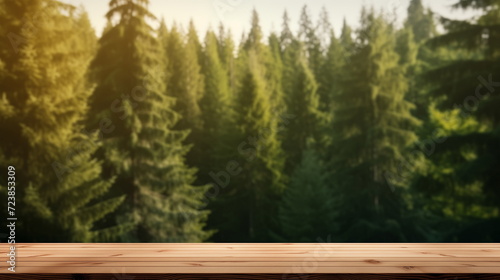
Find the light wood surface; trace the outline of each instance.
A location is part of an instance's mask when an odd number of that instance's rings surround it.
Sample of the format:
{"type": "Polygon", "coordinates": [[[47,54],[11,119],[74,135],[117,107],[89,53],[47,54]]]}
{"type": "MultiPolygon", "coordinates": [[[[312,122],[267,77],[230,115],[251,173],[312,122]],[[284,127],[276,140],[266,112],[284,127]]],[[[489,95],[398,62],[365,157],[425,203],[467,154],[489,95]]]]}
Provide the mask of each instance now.
{"type": "MultiPolygon", "coordinates": [[[[400,274],[431,273],[500,273],[500,244],[455,244],[447,243],[439,244],[433,243],[411,244],[394,243],[382,244],[346,244],[326,243],[304,244],[228,244],[112,244],[78,243],[80,244],[16,244],[16,273],[31,273],[35,274],[48,273],[76,274],[81,273],[132,274],[157,273],[262,273],[292,275],[323,273],[350,274],[362,273],[379,274],[396,273],[400,274]]],[[[7,270],[6,261],[10,244],[2,244],[0,251],[2,264],[0,274],[15,274],[7,270]]]]}
{"type": "Polygon", "coordinates": [[[319,274],[293,275],[285,276],[282,274],[255,274],[129,274],[125,275],[113,274],[12,274],[8,275],[4,274],[0,276],[2,280],[499,280],[500,274],[319,274]]]}

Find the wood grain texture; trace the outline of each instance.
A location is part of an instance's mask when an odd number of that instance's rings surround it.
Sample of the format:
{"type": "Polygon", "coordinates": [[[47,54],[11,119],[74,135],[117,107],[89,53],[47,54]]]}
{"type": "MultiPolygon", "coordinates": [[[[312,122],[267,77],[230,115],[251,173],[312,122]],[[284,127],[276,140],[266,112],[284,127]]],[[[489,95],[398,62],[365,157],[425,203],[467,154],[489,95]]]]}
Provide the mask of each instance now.
{"type": "Polygon", "coordinates": [[[500,279],[500,274],[318,274],[290,275],[285,277],[281,274],[131,274],[121,278],[121,275],[107,274],[19,274],[17,275],[2,275],[0,279],[11,280],[251,280],[262,280],[266,279],[271,280],[496,280],[500,279]]]}
{"type": "MultiPolygon", "coordinates": [[[[500,274],[500,243],[488,244],[480,243],[454,244],[450,243],[438,244],[434,243],[408,244],[399,243],[377,244],[346,244],[326,243],[304,244],[228,244],[119,244],[115,243],[97,244],[93,243],[81,244],[25,244],[16,245],[16,273],[42,274],[49,273],[56,273],[63,279],[70,274],[92,274],[125,275],[178,273],[201,274],[223,273],[228,274],[240,273],[249,274],[257,273],[276,274],[282,277],[316,274],[432,274],[436,273],[459,274],[469,273],[476,274],[500,274]]],[[[9,247],[7,243],[0,247],[1,262],[5,265],[0,268],[0,279],[14,279],[15,274],[7,270],[6,264],[9,247]]]]}

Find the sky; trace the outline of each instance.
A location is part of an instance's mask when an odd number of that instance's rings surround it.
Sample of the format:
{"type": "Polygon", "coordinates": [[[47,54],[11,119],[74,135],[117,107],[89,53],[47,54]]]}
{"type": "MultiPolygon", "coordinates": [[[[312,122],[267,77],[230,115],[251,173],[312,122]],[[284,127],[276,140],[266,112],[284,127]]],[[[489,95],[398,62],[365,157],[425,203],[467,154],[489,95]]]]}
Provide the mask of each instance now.
{"type": "MultiPolygon", "coordinates": [[[[322,7],[327,8],[335,33],[339,35],[344,17],[354,29],[358,23],[362,5],[373,6],[377,9],[393,10],[401,22],[406,16],[406,10],[410,0],[150,0],[149,9],[159,18],[164,18],[167,25],[171,26],[174,21],[186,27],[192,18],[200,35],[204,34],[208,28],[217,29],[220,23],[230,28],[236,40],[241,37],[242,32],[248,31],[250,24],[251,11],[255,8],[259,14],[262,28],[266,35],[273,31],[281,31],[282,14],[286,9],[291,19],[292,28],[298,29],[298,21],[302,7],[306,4],[314,21],[316,21],[322,7]]],[[[97,34],[100,35],[106,23],[105,16],[108,9],[109,0],[62,0],[66,2],[78,6],[83,6],[87,11],[97,34]]],[[[473,12],[465,12],[458,10],[452,10],[451,6],[457,0],[423,0],[424,6],[430,8],[436,13],[443,16],[459,19],[469,18],[474,15],[473,12]]]]}

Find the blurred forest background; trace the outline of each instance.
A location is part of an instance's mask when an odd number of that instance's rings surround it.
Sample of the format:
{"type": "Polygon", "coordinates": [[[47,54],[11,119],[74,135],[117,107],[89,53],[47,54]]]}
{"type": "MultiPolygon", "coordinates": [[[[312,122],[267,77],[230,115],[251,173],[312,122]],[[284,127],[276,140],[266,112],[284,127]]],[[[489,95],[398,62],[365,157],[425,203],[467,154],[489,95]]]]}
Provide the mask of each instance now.
{"type": "MultiPolygon", "coordinates": [[[[306,7],[301,11],[299,32],[292,32],[288,15],[284,13],[280,30],[264,37],[256,10],[249,18],[249,30],[238,41],[224,24],[200,37],[195,26],[168,25],[148,11],[148,0],[111,0],[106,16],[108,23],[101,37],[97,38],[85,10],[53,0],[0,0],[0,174],[1,200],[7,205],[7,166],[16,167],[17,240],[21,242],[316,242],[320,240],[331,242],[500,242],[500,0],[458,0],[454,8],[478,10],[480,16],[462,21],[443,18],[423,6],[420,0],[411,0],[403,25],[395,23],[395,14],[365,6],[361,11],[359,28],[353,29],[345,21],[340,34],[334,34],[326,8],[314,23],[306,7]]],[[[7,207],[2,207],[2,216],[7,216],[7,207]]]]}

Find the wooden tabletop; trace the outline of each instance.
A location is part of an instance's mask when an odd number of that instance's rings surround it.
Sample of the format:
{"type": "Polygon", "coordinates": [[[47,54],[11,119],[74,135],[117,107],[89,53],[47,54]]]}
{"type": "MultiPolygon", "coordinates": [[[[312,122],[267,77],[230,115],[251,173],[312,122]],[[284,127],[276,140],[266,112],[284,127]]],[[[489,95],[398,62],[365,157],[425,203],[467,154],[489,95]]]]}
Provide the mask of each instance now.
{"type": "MultiPolygon", "coordinates": [[[[355,273],[399,273],[500,273],[500,244],[472,243],[435,243],[405,244],[401,243],[355,244],[320,243],[308,244],[285,244],[281,243],[251,244],[234,243],[212,244],[208,243],[198,244],[117,244],[113,243],[99,244],[90,243],[68,244],[24,244],[16,244],[16,273],[31,273],[35,274],[48,273],[111,273],[115,274],[148,273],[270,273],[274,274],[355,273]]],[[[7,270],[6,263],[11,244],[2,244],[0,251],[1,273],[15,274],[7,270]]]]}

